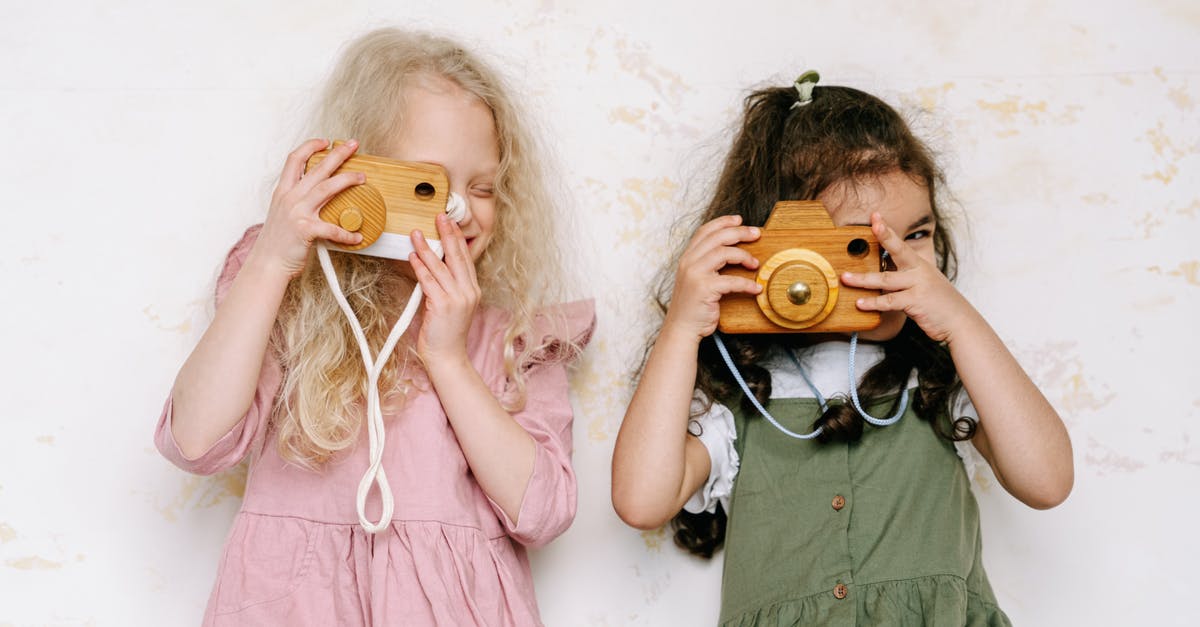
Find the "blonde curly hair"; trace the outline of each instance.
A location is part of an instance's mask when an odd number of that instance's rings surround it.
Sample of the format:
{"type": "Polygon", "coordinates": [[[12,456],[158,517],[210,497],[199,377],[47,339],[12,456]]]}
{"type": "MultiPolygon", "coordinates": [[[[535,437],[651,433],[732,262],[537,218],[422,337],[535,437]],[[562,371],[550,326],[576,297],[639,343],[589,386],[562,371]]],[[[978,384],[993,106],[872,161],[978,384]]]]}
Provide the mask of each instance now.
{"type": "MultiPolygon", "coordinates": [[[[558,283],[544,274],[561,266],[553,239],[553,217],[532,134],[517,109],[502,78],[492,68],[454,41],[434,35],[387,28],[373,31],[348,44],[325,87],[315,116],[316,136],[359,139],[361,153],[370,154],[389,144],[400,127],[405,90],[433,76],[446,79],[479,98],[493,111],[501,158],[494,185],[497,215],[494,238],[476,265],[484,304],[504,309],[512,314],[504,335],[505,371],[516,393],[506,397],[506,410],[513,411],[524,404],[523,359],[534,351],[517,348],[518,340],[530,327],[533,313],[550,300],[548,290],[558,283]]],[[[317,467],[356,441],[362,422],[367,376],[356,341],[323,276],[313,250],[301,275],[290,283],[280,309],[272,345],[283,367],[283,381],[271,420],[277,429],[280,455],[306,467],[317,467]]],[[[379,350],[413,288],[413,282],[395,271],[393,261],[358,255],[335,253],[335,265],[344,293],[362,325],[374,353],[379,350]]],[[[379,379],[387,403],[403,402],[406,389],[428,386],[411,343],[400,343],[379,379]]]]}

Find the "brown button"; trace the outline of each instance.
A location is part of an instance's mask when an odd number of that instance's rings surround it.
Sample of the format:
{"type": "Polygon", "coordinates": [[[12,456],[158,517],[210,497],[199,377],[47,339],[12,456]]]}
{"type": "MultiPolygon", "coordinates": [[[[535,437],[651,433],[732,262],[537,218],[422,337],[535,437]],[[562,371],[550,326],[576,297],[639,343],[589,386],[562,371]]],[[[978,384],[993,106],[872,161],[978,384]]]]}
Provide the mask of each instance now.
{"type": "Polygon", "coordinates": [[[846,598],[848,592],[848,588],[844,584],[838,583],[833,589],[833,593],[835,597],[840,600],[846,598]]]}
{"type": "Polygon", "coordinates": [[[832,501],[832,506],[834,510],[839,511],[844,507],[846,503],[845,498],[841,495],[836,495],[832,501]]]}

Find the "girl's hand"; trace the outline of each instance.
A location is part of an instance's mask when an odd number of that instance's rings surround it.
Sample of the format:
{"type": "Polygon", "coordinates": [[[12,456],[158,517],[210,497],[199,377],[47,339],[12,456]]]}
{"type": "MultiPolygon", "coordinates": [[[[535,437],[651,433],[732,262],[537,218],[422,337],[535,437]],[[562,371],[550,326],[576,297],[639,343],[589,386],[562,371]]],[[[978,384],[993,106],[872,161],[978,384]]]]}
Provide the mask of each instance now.
{"type": "Polygon", "coordinates": [[[408,259],[425,294],[425,313],[417,343],[417,350],[425,364],[452,359],[467,359],[466,338],[476,308],[482,296],[471,255],[460,227],[445,215],[439,215],[436,222],[445,257],[440,260],[419,230],[412,231],[413,250],[408,259]]]}
{"type": "Polygon", "coordinates": [[[717,218],[701,226],[697,231],[682,255],[676,275],[673,293],[663,329],[664,334],[670,329],[693,337],[698,340],[715,332],[719,318],[719,301],[725,294],[736,293],[758,294],[762,288],[754,281],[744,277],[722,275],[718,272],[728,264],[737,264],[751,270],[757,269],[760,262],[747,251],[734,246],[739,243],[756,241],[762,235],[759,227],[741,227],[742,216],[731,215],[717,218]]]}
{"type": "Polygon", "coordinates": [[[914,321],[932,339],[939,342],[950,341],[956,329],[972,315],[977,315],[974,309],[941,272],[932,259],[921,254],[907,243],[885,224],[878,212],[871,214],[871,226],[874,233],[895,264],[895,271],[863,273],[843,273],[841,281],[849,286],[884,291],[880,296],[859,298],[857,308],[864,311],[901,311],[914,321]]]}
{"type": "Polygon", "coordinates": [[[357,141],[351,140],[337,147],[309,172],[305,173],[305,165],[313,154],[328,147],[329,141],[321,139],[312,139],[302,144],[288,156],[273,194],[265,223],[252,251],[252,255],[283,270],[290,276],[298,275],[305,265],[309,248],[315,239],[325,239],[338,244],[355,245],[361,242],[362,236],[321,220],[318,213],[328,200],[341,191],[365,182],[365,174],[354,172],[333,173],[358,147],[357,141]]]}

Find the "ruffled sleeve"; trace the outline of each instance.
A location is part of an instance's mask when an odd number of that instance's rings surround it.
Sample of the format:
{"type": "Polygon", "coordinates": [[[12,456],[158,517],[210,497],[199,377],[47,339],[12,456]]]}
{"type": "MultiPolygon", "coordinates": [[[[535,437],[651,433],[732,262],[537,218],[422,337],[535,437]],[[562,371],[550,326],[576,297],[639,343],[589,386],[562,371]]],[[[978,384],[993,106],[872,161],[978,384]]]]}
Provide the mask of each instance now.
{"type": "MultiPolygon", "coordinates": [[[[212,474],[228,469],[241,461],[258,441],[273,407],[274,399],[282,378],[280,366],[269,352],[260,371],[260,378],[250,407],[244,417],[206,451],[197,458],[189,458],[184,455],[174,437],[172,429],[172,399],[168,397],[157,424],[154,438],[157,449],[167,459],[185,471],[203,475],[212,474]]],[[[261,225],[250,227],[228,254],[216,285],[215,302],[220,305],[248,255],[261,229],[261,225]]]]}
{"type": "Polygon", "coordinates": [[[683,509],[691,513],[714,513],[719,502],[725,511],[729,512],[729,500],[741,461],[735,449],[736,431],[732,412],[722,404],[713,402],[706,411],[702,411],[706,400],[698,390],[691,406],[691,412],[695,417],[689,421],[689,433],[699,438],[706,448],[710,457],[710,473],[708,479],[686,502],[683,509]]]}
{"type": "MultiPolygon", "coordinates": [[[[987,467],[987,462],[969,440],[954,441],[955,449],[962,461],[970,482],[974,483],[977,474],[981,468],[987,467]]],[[[951,419],[957,419],[961,417],[967,417],[978,423],[980,419],[978,413],[965,389],[960,389],[951,402],[951,419]]]]}
{"type": "MultiPolygon", "coordinates": [[[[491,498],[490,504],[508,534],[521,544],[532,547],[544,545],[565,531],[575,517],[577,492],[576,479],[571,463],[573,414],[568,395],[568,369],[590,340],[595,326],[595,315],[592,300],[574,302],[551,308],[536,316],[527,340],[518,346],[535,351],[523,360],[526,397],[523,408],[512,416],[535,440],[534,464],[515,524],[491,498]]],[[[515,387],[510,385],[505,390],[506,395],[516,393],[515,387]]]]}

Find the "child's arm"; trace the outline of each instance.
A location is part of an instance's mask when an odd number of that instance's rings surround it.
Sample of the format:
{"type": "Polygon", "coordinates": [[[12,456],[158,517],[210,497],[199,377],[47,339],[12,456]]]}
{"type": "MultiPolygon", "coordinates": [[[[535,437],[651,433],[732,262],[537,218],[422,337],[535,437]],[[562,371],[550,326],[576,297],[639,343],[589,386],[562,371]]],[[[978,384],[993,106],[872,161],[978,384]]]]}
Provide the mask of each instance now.
{"type": "Polygon", "coordinates": [[[962,382],[981,418],[972,442],[989,463],[1001,484],[1015,497],[1033,508],[1046,509],[1060,504],[1069,495],[1073,482],[1072,447],[1064,425],[1056,412],[983,317],[930,262],[919,255],[875,214],[871,215],[872,228],[882,244],[896,262],[897,270],[892,272],[844,275],[846,284],[888,292],[880,296],[860,300],[859,309],[881,311],[903,311],[934,340],[946,342],[962,382]]]}
{"type": "Polygon", "coordinates": [[[310,173],[303,172],[308,158],[329,144],[324,140],[310,140],[288,155],[264,225],[242,268],[217,306],[214,319],[178,373],[172,392],[171,430],[182,454],[189,459],[200,457],[245,415],[253,400],[272,329],[287,285],[303,268],[312,242],[319,238],[351,246],[361,241],[361,236],[320,220],[316,213],[332,195],[364,181],[360,173],[331,174],[358,146],[353,140],[338,147],[310,173]]]}
{"type": "Polygon", "coordinates": [[[444,216],[438,216],[437,225],[445,256],[440,260],[420,232],[415,230],[412,236],[415,251],[408,259],[425,294],[425,312],[417,343],[417,350],[474,476],[487,496],[500,507],[510,520],[519,525],[521,507],[535,465],[536,441],[501,405],[471,362],[466,347],[467,334],[481,295],[471,255],[460,227],[444,216]]]}
{"type": "Polygon", "coordinates": [[[643,529],[656,529],[669,520],[706,481],[711,470],[709,453],[699,439],[688,434],[687,428],[697,369],[697,354],[700,341],[716,330],[721,296],[735,292],[756,294],[762,289],[750,279],[720,275],[718,271],[728,264],[739,264],[754,270],[759,262],[735,244],[757,240],[761,231],[754,227],[740,227],[740,216],[727,216],[713,220],[699,228],[681,258],[670,306],[660,334],[654,345],[621,426],[613,453],[612,498],[615,511],[629,525],[643,529]]]}

